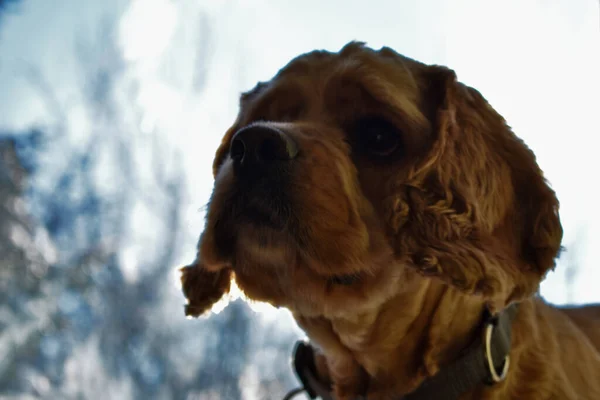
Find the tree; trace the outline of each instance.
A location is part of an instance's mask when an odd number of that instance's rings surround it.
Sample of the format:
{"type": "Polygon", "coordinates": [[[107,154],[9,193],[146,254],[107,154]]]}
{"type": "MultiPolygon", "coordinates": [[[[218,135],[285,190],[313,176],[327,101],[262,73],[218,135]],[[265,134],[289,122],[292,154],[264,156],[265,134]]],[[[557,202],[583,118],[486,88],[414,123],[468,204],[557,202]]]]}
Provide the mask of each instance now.
{"type": "Polygon", "coordinates": [[[270,343],[262,338],[265,330],[275,331],[275,324],[266,325],[250,315],[250,309],[240,299],[212,318],[188,322],[183,315],[183,296],[171,282],[182,236],[186,234],[181,213],[186,204],[185,173],[178,162],[179,156],[161,131],[142,131],[143,112],[136,104],[138,85],[116,45],[114,23],[108,20],[101,31],[90,37],[82,35],[74,44],[80,63],[80,92],[70,104],[60,100],[42,72],[31,67],[22,69],[28,81],[38,92],[53,116],[52,123],[23,132],[6,132],[4,166],[0,175],[0,199],[3,205],[0,244],[11,250],[2,252],[0,326],[7,327],[0,333],[0,394],[30,394],[50,398],[182,398],[214,394],[224,399],[243,398],[250,384],[260,397],[276,397],[294,383],[288,361],[295,333],[287,330],[270,343]],[[90,124],[79,128],[70,117],[82,112],[90,124]],[[264,361],[268,376],[251,366],[264,361]],[[19,243],[11,239],[15,231],[23,232],[19,243]],[[131,249],[143,249],[127,259],[131,249]],[[127,275],[133,261],[135,274],[127,275]]]}
{"type": "Polygon", "coordinates": [[[2,18],[4,13],[9,12],[15,11],[20,0],[0,0],[0,28],[1,26],[2,18]]]}

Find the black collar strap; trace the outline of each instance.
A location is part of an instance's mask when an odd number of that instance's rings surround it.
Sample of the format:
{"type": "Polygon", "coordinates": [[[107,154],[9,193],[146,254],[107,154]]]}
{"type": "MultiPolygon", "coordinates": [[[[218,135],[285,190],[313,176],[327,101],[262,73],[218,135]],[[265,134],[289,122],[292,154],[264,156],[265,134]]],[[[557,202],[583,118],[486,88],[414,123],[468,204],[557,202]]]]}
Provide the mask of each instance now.
{"type": "MultiPolygon", "coordinates": [[[[457,360],[441,369],[438,373],[427,380],[413,392],[397,400],[408,400],[435,399],[454,400],[459,398],[462,394],[475,389],[483,384],[490,385],[503,381],[508,373],[510,357],[512,323],[517,313],[518,305],[513,304],[495,316],[486,311],[483,323],[483,331],[473,342],[469,347],[464,350],[457,360]]],[[[313,349],[307,342],[299,341],[295,346],[293,364],[297,377],[301,381],[303,388],[292,391],[283,400],[289,400],[297,394],[305,391],[311,399],[333,400],[329,387],[321,383],[317,378],[313,349]]]]}

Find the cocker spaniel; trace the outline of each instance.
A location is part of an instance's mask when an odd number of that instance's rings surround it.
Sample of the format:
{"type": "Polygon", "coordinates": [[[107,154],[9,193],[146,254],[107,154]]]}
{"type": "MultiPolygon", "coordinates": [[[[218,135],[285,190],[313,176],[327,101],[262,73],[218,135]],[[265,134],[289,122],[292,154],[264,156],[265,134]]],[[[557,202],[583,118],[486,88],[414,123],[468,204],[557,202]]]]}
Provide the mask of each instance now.
{"type": "MultiPolygon", "coordinates": [[[[505,121],[476,90],[457,81],[456,74],[447,67],[423,64],[385,47],[377,51],[353,41],[338,52],[314,51],[295,58],[268,82],[263,82],[241,96],[239,115],[222,140],[214,161],[215,184],[195,262],[182,270],[182,286],[188,301],[186,314],[196,316],[208,311],[228,290],[233,279],[248,298],[288,308],[318,351],[315,360],[320,380],[330,386],[335,399],[397,399],[417,391],[458,361],[474,342],[482,341],[484,315],[498,316],[518,303],[517,311],[503,322],[510,346],[499,356],[484,347],[492,378],[466,387],[460,395],[465,399],[600,399],[600,308],[556,309],[535,295],[541,280],[554,267],[562,237],[558,200],[546,181],[531,150],[513,133],[505,121]]],[[[439,384],[433,398],[445,399],[447,385],[439,384]]],[[[453,381],[470,372],[457,367],[451,376],[453,381]]],[[[492,332],[498,319],[484,331],[492,332]]]]}

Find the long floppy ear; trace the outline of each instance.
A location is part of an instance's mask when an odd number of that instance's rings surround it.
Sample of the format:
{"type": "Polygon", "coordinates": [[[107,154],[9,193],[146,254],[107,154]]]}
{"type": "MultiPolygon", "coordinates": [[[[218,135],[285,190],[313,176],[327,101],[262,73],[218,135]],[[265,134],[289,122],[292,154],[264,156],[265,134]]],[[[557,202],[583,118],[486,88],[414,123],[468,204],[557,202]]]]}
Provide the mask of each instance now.
{"type": "Polygon", "coordinates": [[[392,216],[392,228],[396,230],[399,254],[407,254],[411,262],[422,274],[435,276],[468,293],[481,294],[498,307],[531,295],[536,291],[546,272],[554,267],[562,236],[562,229],[558,215],[558,202],[554,193],[545,180],[532,152],[511,130],[504,120],[477,91],[458,82],[454,72],[444,67],[433,66],[426,69],[422,90],[424,94],[423,109],[430,119],[434,133],[433,145],[427,154],[410,171],[408,181],[397,184],[392,216]]]}
{"type": "Polygon", "coordinates": [[[231,283],[232,273],[230,269],[224,269],[217,271],[209,271],[200,263],[197,263],[181,268],[181,280],[183,293],[188,300],[188,303],[185,308],[185,315],[190,316],[197,317],[209,311],[213,305],[229,292],[231,283]]]}

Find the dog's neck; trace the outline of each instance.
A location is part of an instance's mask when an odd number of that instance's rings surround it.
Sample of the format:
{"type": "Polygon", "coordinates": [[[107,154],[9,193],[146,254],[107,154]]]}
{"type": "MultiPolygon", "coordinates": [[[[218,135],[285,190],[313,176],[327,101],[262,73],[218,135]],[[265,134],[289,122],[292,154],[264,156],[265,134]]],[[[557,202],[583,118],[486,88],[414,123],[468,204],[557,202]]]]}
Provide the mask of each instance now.
{"type": "Polygon", "coordinates": [[[382,384],[381,392],[391,391],[401,394],[412,391],[425,379],[436,374],[445,365],[455,360],[480,332],[482,316],[486,306],[480,297],[465,295],[437,281],[423,278],[415,282],[416,289],[401,293],[388,301],[375,312],[358,315],[353,319],[332,319],[332,327],[344,346],[349,348],[359,363],[375,381],[374,385],[382,384]]]}

